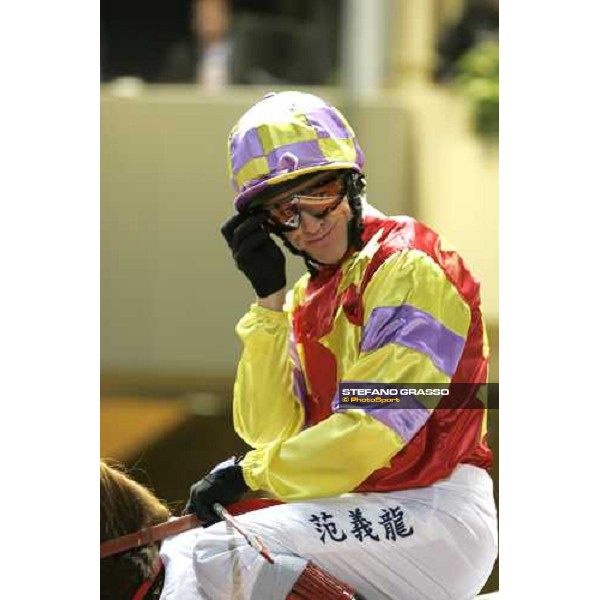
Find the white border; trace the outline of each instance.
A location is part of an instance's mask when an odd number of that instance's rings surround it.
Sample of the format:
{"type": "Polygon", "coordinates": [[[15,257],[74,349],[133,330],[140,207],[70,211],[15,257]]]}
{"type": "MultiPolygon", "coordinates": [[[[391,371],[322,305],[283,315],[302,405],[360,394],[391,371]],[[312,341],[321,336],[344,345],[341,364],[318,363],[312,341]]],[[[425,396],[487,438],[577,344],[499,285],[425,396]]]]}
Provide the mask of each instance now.
{"type": "Polygon", "coordinates": [[[98,530],[99,352],[99,4],[73,1],[4,3],[0,11],[0,51],[1,61],[0,145],[3,151],[0,184],[0,252],[1,268],[0,319],[2,423],[2,464],[3,564],[2,597],[27,598],[57,597],[78,599],[95,597],[100,582],[97,561],[98,530]]]}

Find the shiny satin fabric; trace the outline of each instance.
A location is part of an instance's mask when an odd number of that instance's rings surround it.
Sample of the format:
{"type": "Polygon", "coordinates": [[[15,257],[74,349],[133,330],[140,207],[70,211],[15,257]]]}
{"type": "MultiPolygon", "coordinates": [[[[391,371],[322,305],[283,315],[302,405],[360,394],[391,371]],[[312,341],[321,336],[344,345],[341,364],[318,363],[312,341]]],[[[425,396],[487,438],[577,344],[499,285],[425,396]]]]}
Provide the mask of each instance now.
{"type": "Polygon", "coordinates": [[[334,268],[324,268],[315,278],[301,277],[291,293],[286,312],[278,313],[254,305],[236,327],[244,346],[234,391],[234,424],[237,432],[254,448],[242,462],[245,479],[252,489],[266,489],[285,501],[322,497],[353,491],[390,491],[425,486],[448,476],[459,463],[489,468],[492,456],[485,443],[485,406],[477,399],[473,385],[468,393],[460,391],[432,406],[423,406],[416,397],[409,408],[337,409],[336,404],[337,385],[344,381],[360,382],[440,384],[486,382],[488,354],[479,300],[479,285],[456,252],[444,250],[439,235],[414,219],[365,217],[364,247],[334,268]]]}

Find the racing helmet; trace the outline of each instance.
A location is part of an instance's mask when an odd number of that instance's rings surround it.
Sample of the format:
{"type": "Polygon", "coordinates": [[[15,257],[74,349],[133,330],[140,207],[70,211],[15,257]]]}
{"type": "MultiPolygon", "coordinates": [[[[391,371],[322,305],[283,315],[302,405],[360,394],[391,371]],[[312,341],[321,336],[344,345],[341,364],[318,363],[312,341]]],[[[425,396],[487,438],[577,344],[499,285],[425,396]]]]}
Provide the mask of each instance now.
{"type": "Polygon", "coordinates": [[[321,171],[339,169],[360,173],[364,162],[364,154],[349,123],[337,109],[315,95],[296,91],[286,91],[267,94],[244,114],[230,132],[228,139],[228,172],[235,191],[234,205],[237,211],[243,210],[255,196],[269,188],[300,176],[321,171]]]}

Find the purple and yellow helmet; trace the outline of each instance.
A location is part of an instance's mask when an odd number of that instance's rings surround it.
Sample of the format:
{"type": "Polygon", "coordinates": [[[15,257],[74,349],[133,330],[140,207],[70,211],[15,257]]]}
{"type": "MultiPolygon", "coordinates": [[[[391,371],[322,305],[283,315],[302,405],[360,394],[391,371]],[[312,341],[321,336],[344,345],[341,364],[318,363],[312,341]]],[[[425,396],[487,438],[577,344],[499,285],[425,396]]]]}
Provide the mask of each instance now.
{"type": "Polygon", "coordinates": [[[228,140],[228,171],[236,194],[234,205],[238,211],[242,210],[254,196],[269,187],[308,173],[336,169],[349,169],[360,171],[364,162],[364,156],[353,130],[342,114],[338,110],[315,95],[293,91],[268,94],[245,113],[230,132],[228,140]]]}

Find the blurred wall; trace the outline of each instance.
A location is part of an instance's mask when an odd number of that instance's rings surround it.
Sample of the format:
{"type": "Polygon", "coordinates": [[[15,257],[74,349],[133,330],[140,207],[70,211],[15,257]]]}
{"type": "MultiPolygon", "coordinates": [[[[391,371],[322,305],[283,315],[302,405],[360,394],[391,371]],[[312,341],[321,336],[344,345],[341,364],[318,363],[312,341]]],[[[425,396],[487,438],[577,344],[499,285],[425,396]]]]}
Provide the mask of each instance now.
{"type": "Polygon", "coordinates": [[[442,233],[449,243],[455,246],[482,283],[481,295],[484,313],[491,328],[497,327],[499,315],[498,285],[499,263],[498,213],[499,187],[499,159],[497,142],[484,142],[472,132],[471,115],[464,99],[445,88],[425,87],[402,92],[403,100],[413,126],[413,138],[414,184],[416,192],[415,209],[416,215],[442,233]]]}

